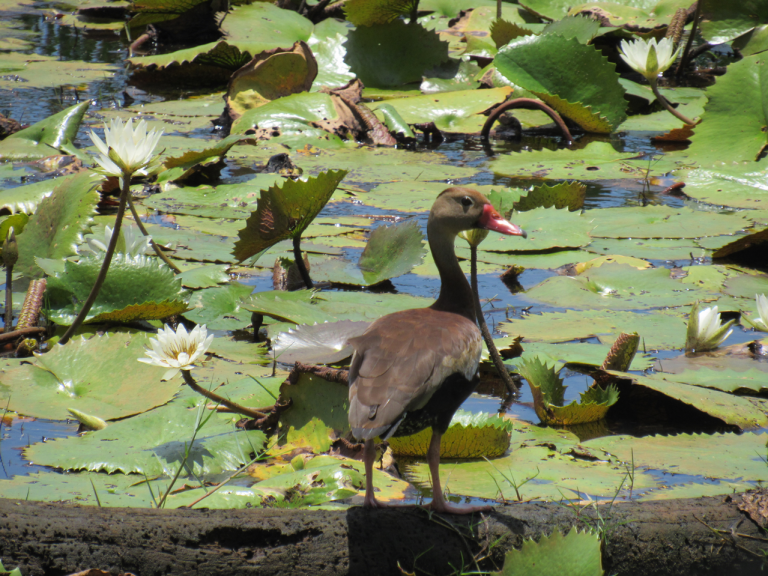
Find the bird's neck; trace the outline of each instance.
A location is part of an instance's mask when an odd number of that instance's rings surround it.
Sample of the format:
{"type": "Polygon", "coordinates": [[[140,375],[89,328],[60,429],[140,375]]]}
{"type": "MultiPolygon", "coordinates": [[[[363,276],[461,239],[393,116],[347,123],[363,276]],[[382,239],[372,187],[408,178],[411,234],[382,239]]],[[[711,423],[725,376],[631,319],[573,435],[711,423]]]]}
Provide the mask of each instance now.
{"type": "Polygon", "coordinates": [[[433,258],[439,273],[441,281],[441,287],[439,296],[435,303],[430,306],[431,309],[456,313],[466,317],[473,322],[476,322],[474,310],[474,297],[470,286],[455,254],[454,246],[456,234],[445,232],[436,227],[428,226],[428,239],[433,258]]]}

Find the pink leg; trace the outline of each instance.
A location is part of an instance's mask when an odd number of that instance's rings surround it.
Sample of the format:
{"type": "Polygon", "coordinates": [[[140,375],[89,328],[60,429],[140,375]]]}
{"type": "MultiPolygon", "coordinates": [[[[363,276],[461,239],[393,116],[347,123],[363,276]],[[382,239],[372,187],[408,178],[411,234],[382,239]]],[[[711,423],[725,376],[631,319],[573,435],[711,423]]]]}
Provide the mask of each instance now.
{"type": "Polygon", "coordinates": [[[465,514],[492,510],[492,506],[457,506],[447,503],[443,496],[439,475],[440,449],[442,434],[433,429],[431,440],[428,450],[427,459],[432,478],[433,498],[432,502],[426,506],[435,512],[457,514],[465,514]]]}
{"type": "Polygon", "coordinates": [[[366,493],[364,501],[364,507],[383,507],[384,505],[376,500],[374,495],[373,478],[373,467],[376,455],[374,440],[372,439],[367,439],[364,444],[364,450],[363,457],[365,469],[366,485],[366,493]]]}

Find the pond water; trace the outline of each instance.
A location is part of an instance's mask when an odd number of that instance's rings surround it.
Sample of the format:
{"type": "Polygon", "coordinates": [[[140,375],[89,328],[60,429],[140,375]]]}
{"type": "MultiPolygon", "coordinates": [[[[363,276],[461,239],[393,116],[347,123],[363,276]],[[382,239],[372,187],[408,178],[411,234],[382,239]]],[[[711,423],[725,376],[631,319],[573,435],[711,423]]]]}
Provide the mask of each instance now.
{"type": "MultiPolygon", "coordinates": [[[[133,107],[156,102],[181,100],[197,95],[197,91],[132,86],[125,59],[127,55],[126,45],[110,32],[84,34],[45,17],[28,13],[12,14],[14,26],[30,32],[31,47],[27,53],[58,57],[62,61],[81,60],[115,65],[115,73],[77,88],[29,89],[19,82],[19,90],[0,90],[0,112],[23,123],[32,124],[78,102],[91,99],[94,113],[87,116],[74,142],[81,148],[89,147],[88,128],[99,124],[98,111],[105,108],[116,109],[128,103],[133,107]]],[[[513,142],[494,142],[487,148],[474,138],[444,142],[435,149],[447,157],[451,165],[478,168],[480,172],[471,178],[445,181],[445,185],[486,185],[524,187],[535,182],[501,176],[488,169],[491,159],[525,150],[563,147],[560,139],[543,136],[525,136],[513,142]]],[[[7,419],[0,428],[0,478],[9,478],[45,469],[24,459],[21,450],[32,443],[77,434],[77,423],[45,420],[7,419]]],[[[490,299],[486,320],[492,332],[500,336],[496,326],[507,319],[542,313],[564,311],[568,308],[544,305],[527,298],[524,291],[557,274],[552,270],[530,269],[519,275],[520,289],[513,293],[499,279],[497,274],[481,274],[478,278],[481,297],[490,299]]],[[[660,178],[652,183],[641,180],[587,182],[585,209],[633,206],[661,203],[674,207],[708,208],[680,198],[656,195],[672,183],[671,179],[660,178]]],[[[628,137],[616,136],[600,138],[622,152],[630,152],[646,157],[650,165],[665,152],[665,148],[651,144],[649,133],[635,132],[628,137]]],[[[319,216],[381,215],[415,217],[424,229],[427,213],[412,214],[361,205],[350,200],[329,204],[319,216]]],[[[439,291],[439,279],[412,274],[392,279],[387,289],[392,292],[434,298],[439,291]]],[[[524,385],[520,399],[509,408],[509,413],[528,422],[538,422],[529,388],[524,385]]],[[[590,378],[572,371],[564,371],[567,403],[577,398],[592,383],[590,378]]],[[[251,179],[257,170],[236,162],[229,162],[220,175],[223,182],[234,183],[251,179]]],[[[496,412],[500,398],[475,393],[463,408],[476,412],[496,412]]],[[[664,268],[711,263],[710,258],[667,261],[649,260],[654,266],[664,268]]],[[[271,279],[267,274],[259,273],[242,280],[260,291],[271,289],[271,279]]],[[[727,343],[734,344],[755,340],[755,332],[736,326],[727,343]]],[[[211,138],[217,132],[212,128],[181,132],[188,137],[211,138]]],[[[26,174],[17,180],[6,180],[6,187],[25,184],[46,176],[26,174]]],[[[662,360],[679,355],[679,351],[653,351],[653,356],[662,360]]],[[[637,432],[630,424],[617,423],[613,432],[637,432]]],[[[344,255],[352,261],[360,255],[360,249],[344,249],[344,255]]],[[[682,474],[668,484],[691,482],[691,477],[682,474]]],[[[368,190],[377,183],[359,183],[360,188],[368,190]]],[[[575,148],[586,145],[586,137],[576,141],[575,148]]],[[[665,474],[648,470],[647,474],[665,474]]]]}

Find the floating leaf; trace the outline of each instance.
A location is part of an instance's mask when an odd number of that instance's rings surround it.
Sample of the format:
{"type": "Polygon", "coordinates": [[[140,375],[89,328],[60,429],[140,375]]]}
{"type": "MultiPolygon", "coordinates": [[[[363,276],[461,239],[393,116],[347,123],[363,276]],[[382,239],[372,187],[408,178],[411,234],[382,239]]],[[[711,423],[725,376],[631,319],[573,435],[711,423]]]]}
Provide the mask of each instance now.
{"type": "Polygon", "coordinates": [[[89,172],[84,172],[71,179],[62,179],[49,197],[42,200],[26,226],[23,234],[18,236],[19,248],[19,258],[15,270],[29,277],[41,277],[44,272],[35,264],[35,258],[46,258],[59,259],[72,256],[77,253],[76,246],[82,242],[82,233],[90,228],[99,196],[95,189],[99,181],[89,172]]]}
{"type": "Polygon", "coordinates": [[[498,71],[513,83],[535,94],[557,111],[576,122],[588,132],[611,133],[626,118],[625,109],[624,90],[619,83],[615,67],[595,48],[584,45],[574,38],[565,38],[556,34],[545,34],[540,36],[528,36],[512,41],[500,50],[494,61],[498,71]]]}
{"type": "Polygon", "coordinates": [[[364,26],[368,27],[378,24],[386,24],[396,19],[402,15],[408,15],[418,4],[418,0],[350,0],[344,4],[345,15],[347,20],[357,26],[364,26]]]}
{"type": "Polygon", "coordinates": [[[560,209],[567,207],[571,211],[576,211],[583,207],[586,194],[586,186],[580,182],[564,182],[550,186],[545,184],[534,186],[530,192],[514,203],[514,208],[519,211],[525,211],[540,207],[547,208],[553,207],[560,209]]]}
{"type": "MultiPolygon", "coordinates": [[[[509,449],[510,440],[511,422],[497,415],[459,411],[454,415],[449,428],[442,437],[440,451],[440,458],[496,458],[501,456],[509,449]]],[[[426,429],[414,435],[401,437],[392,437],[388,441],[395,455],[408,457],[425,458],[431,440],[432,430],[426,429]]]]}
{"type": "Polygon", "coordinates": [[[328,452],[333,441],[349,432],[348,414],[349,406],[347,385],[328,381],[309,373],[301,373],[296,383],[285,382],[280,389],[280,403],[291,402],[290,407],[281,413],[280,418],[279,445],[289,444],[311,448],[314,453],[328,452]]]}
{"type": "Polygon", "coordinates": [[[238,469],[247,462],[262,448],[266,438],[262,431],[235,431],[232,414],[213,414],[197,434],[194,444],[190,446],[200,410],[208,412],[203,406],[197,406],[203,399],[196,395],[176,400],[167,405],[131,418],[112,423],[107,428],[81,436],[75,436],[35,445],[28,449],[27,457],[39,463],[69,470],[83,470],[145,474],[150,477],[165,474],[172,477],[181,465],[187,448],[190,452],[185,465],[185,475],[204,477],[238,469]]]}
{"type": "MultiPolygon", "coordinates": [[[[84,322],[128,322],[141,319],[147,320],[164,318],[187,311],[187,307],[179,279],[175,277],[173,271],[157,259],[144,256],[131,257],[125,254],[116,254],[113,258],[104,283],[84,322]]],[[[78,262],[66,261],[64,273],[55,275],[48,280],[46,295],[48,299],[44,312],[48,318],[62,325],[71,324],[88,296],[102,265],[103,259],[97,256],[83,258],[78,262]]]]}
{"type": "Polygon", "coordinates": [[[55,345],[48,353],[38,355],[31,363],[12,360],[3,360],[0,376],[0,397],[4,406],[10,397],[9,409],[29,416],[62,420],[71,417],[67,411],[70,407],[106,419],[121,418],[144,411],[167,402],[178,390],[179,382],[159,382],[163,368],[140,363],[136,359],[144,355],[144,347],[149,341],[149,335],[117,333],[116,334],[73,340],[64,346],[55,345]],[[139,392],[137,386],[147,382],[154,383],[139,392]]]}
{"type": "Polygon", "coordinates": [[[0,142],[0,160],[23,160],[44,158],[64,152],[68,153],[75,148],[72,143],[76,135],[85,113],[91,105],[90,101],[86,101],[68,108],[9,136],[0,142]]]}
{"type": "Polygon", "coordinates": [[[241,141],[242,137],[238,135],[233,135],[215,142],[202,150],[191,150],[177,157],[170,157],[165,159],[162,164],[154,173],[158,175],[158,182],[162,182],[183,180],[193,172],[198,165],[220,161],[234,145],[241,141]]]}

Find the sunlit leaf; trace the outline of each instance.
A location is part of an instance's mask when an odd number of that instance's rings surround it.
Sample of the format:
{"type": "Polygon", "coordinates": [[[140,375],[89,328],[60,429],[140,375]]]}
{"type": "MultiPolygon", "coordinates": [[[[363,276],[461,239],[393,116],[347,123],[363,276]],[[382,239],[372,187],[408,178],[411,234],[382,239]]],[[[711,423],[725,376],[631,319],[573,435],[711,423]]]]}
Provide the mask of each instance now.
{"type": "Polygon", "coordinates": [[[86,101],[68,108],[9,136],[0,143],[0,159],[7,160],[36,159],[74,150],[73,142],[85,113],[91,105],[90,101],[86,101]]]}
{"type": "MultiPolygon", "coordinates": [[[[116,254],[113,258],[104,283],[85,321],[90,322],[110,321],[119,322],[128,322],[141,319],[145,320],[165,318],[186,311],[187,307],[179,279],[175,277],[172,270],[155,258],[143,256],[132,257],[124,254],[116,254]]],[[[82,259],[78,262],[66,262],[65,272],[49,278],[46,293],[48,303],[45,313],[49,319],[64,325],[71,324],[87,298],[102,266],[102,258],[95,256],[82,259]]]]}
{"type": "Polygon", "coordinates": [[[575,527],[565,536],[557,528],[548,536],[543,534],[537,543],[531,539],[524,540],[520,550],[514,549],[507,552],[501,572],[493,572],[493,576],[537,576],[543,574],[558,574],[562,576],[603,576],[601,549],[601,538],[597,533],[579,532],[575,527]]]}
{"type": "Polygon", "coordinates": [[[595,48],[581,44],[578,40],[554,34],[545,34],[540,36],[529,36],[512,41],[500,50],[495,60],[498,71],[515,84],[535,94],[560,113],[576,122],[588,132],[611,133],[626,118],[625,109],[624,90],[618,82],[618,76],[613,65],[595,48]]]}
{"type": "Polygon", "coordinates": [[[35,214],[31,217],[22,234],[18,236],[19,250],[19,260],[16,265],[15,270],[31,277],[41,277],[43,272],[35,263],[35,258],[49,258],[58,259],[76,255],[76,247],[82,240],[82,234],[90,228],[99,197],[95,189],[99,182],[91,172],[85,172],[72,179],[62,179],[54,190],[51,196],[42,200],[37,207],[35,214]]]}
{"type": "Polygon", "coordinates": [[[328,201],[338,185],[347,173],[343,170],[322,173],[305,181],[286,180],[281,187],[276,185],[266,190],[262,190],[257,209],[246,222],[246,227],[239,232],[240,240],[236,242],[233,253],[237,259],[241,261],[252,256],[282,240],[299,237],[328,201]]]}

